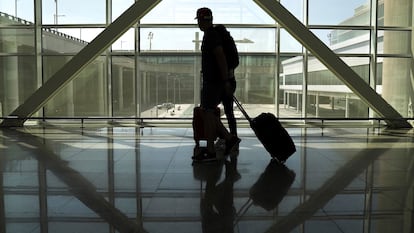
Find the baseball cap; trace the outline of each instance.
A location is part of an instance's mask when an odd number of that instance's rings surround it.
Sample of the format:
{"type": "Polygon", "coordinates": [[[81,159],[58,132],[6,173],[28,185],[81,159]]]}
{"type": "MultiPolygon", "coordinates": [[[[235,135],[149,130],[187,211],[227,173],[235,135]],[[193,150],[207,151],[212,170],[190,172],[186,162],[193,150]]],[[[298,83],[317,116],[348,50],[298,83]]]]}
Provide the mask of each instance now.
{"type": "Polygon", "coordinates": [[[200,7],[197,11],[197,14],[195,18],[195,19],[210,20],[212,20],[213,16],[212,17],[212,12],[209,8],[205,7],[201,8],[200,7]]]}

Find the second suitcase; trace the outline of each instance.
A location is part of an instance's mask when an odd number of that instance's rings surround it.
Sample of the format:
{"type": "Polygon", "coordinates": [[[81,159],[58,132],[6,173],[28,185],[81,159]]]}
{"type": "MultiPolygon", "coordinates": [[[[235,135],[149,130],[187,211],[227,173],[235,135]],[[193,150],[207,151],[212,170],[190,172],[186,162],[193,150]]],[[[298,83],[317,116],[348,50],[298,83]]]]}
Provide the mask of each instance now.
{"type": "Polygon", "coordinates": [[[260,141],[261,141],[266,150],[270,153],[272,157],[275,157],[278,161],[283,162],[287,160],[296,150],[296,148],[292,139],[286,130],[281,124],[277,118],[271,113],[262,113],[251,120],[251,127],[260,141]]]}
{"type": "Polygon", "coordinates": [[[258,116],[254,118],[250,118],[236,97],[233,97],[234,101],[242,113],[249,122],[252,129],[261,143],[262,143],[265,148],[271,155],[271,157],[276,159],[282,163],[286,161],[296,150],[295,144],[290,136],[286,130],[281,124],[277,118],[271,113],[262,113],[258,116]]]}

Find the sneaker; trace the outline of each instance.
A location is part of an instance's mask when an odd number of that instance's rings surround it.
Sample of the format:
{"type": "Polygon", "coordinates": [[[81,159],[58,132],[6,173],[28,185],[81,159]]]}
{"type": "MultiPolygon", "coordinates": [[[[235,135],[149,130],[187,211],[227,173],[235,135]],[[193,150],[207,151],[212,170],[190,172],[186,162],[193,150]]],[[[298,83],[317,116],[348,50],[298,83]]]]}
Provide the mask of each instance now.
{"type": "Polygon", "coordinates": [[[239,144],[241,141],[241,139],[236,136],[233,136],[230,140],[226,141],[225,155],[229,154],[232,151],[237,149],[239,144]]]}
{"type": "Polygon", "coordinates": [[[216,153],[214,152],[205,152],[207,153],[202,153],[192,156],[193,162],[212,162],[217,161],[216,153]]]}

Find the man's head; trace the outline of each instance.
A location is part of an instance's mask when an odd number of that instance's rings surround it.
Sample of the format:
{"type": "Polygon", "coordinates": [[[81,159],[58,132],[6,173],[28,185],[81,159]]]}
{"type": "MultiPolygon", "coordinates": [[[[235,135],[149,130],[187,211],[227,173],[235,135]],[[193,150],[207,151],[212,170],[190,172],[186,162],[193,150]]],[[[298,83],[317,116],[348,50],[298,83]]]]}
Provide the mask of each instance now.
{"type": "Polygon", "coordinates": [[[196,18],[194,19],[197,19],[200,30],[204,31],[206,29],[212,26],[212,21],[213,19],[212,12],[209,8],[205,7],[201,8],[200,7],[197,11],[196,18]]]}

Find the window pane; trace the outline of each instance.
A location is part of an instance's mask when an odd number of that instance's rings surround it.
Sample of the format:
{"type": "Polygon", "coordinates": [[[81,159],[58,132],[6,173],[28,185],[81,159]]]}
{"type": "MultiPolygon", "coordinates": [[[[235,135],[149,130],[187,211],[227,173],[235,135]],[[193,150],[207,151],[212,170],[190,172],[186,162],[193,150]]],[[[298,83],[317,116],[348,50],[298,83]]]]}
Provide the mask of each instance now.
{"type": "Polygon", "coordinates": [[[197,29],[187,28],[143,28],[139,30],[141,36],[140,45],[141,51],[165,51],[169,50],[174,51],[194,51],[195,47],[195,41],[199,41],[202,39],[203,33],[197,29]],[[198,40],[197,39],[197,32],[198,34],[198,40]]]}
{"type": "Polygon", "coordinates": [[[134,29],[130,29],[122,35],[119,39],[112,44],[112,50],[115,51],[120,51],[118,50],[127,51],[134,51],[135,47],[135,31],[134,29]]]}
{"type": "MultiPolygon", "coordinates": [[[[200,91],[200,57],[188,56],[154,56],[146,55],[140,57],[140,77],[142,78],[141,103],[142,117],[182,117],[191,118],[193,105],[198,103],[196,99],[200,91]]],[[[242,56],[240,58],[240,65],[235,71],[237,86],[236,95],[242,103],[247,104],[246,109],[253,115],[257,115],[262,111],[269,111],[274,112],[275,108],[275,67],[276,59],[274,55],[264,56],[242,56]]]]}
{"type": "Polygon", "coordinates": [[[309,24],[314,25],[369,25],[370,14],[369,7],[369,1],[365,0],[350,0],[346,1],[340,0],[309,0],[309,24]]]}
{"type": "Polygon", "coordinates": [[[412,0],[386,0],[382,1],[378,1],[378,20],[380,26],[391,26],[410,27],[412,24],[412,17],[411,13],[412,9],[412,0]]]}
{"type": "Polygon", "coordinates": [[[411,56],[411,40],[412,42],[411,35],[411,31],[378,31],[378,41],[377,39],[378,47],[378,53],[381,54],[387,54],[411,56]]]}
{"type": "MultiPolygon", "coordinates": [[[[235,94],[250,116],[256,116],[263,112],[270,112],[275,113],[276,109],[275,102],[276,72],[275,68],[276,60],[276,56],[272,55],[254,55],[250,56],[241,56],[241,65],[236,70],[237,89],[235,94]]],[[[242,117],[242,115],[237,109],[235,115],[242,117]]]]}
{"type": "Polygon", "coordinates": [[[300,55],[295,57],[286,57],[282,58],[281,67],[281,72],[279,82],[280,93],[279,96],[279,111],[281,117],[301,117],[301,110],[302,102],[301,95],[303,87],[303,59],[300,55]]]}
{"type": "Polygon", "coordinates": [[[111,1],[112,3],[112,21],[113,21],[117,18],[135,2],[134,0],[125,0],[121,1],[111,1]]]}
{"type": "Polygon", "coordinates": [[[0,29],[0,53],[33,53],[34,55],[34,30],[32,29],[0,29]]]}
{"type": "MultiPolygon", "coordinates": [[[[140,56],[140,75],[142,84],[140,97],[141,99],[141,117],[192,117],[192,109],[194,105],[194,96],[195,90],[199,90],[200,86],[195,86],[195,79],[200,79],[200,68],[199,60],[192,56],[140,56]]],[[[196,81],[199,85],[199,80],[196,81]]]]}
{"type": "Polygon", "coordinates": [[[34,23],[34,10],[33,12],[34,5],[34,1],[32,0],[9,0],[7,1],[1,1],[0,4],[0,17],[6,16],[9,19],[5,21],[1,20],[0,24],[28,24],[28,22],[34,23]]]}
{"type": "Polygon", "coordinates": [[[411,75],[409,70],[413,68],[412,65],[412,58],[390,58],[379,58],[377,63],[378,73],[380,75],[378,83],[381,84],[381,88],[379,91],[384,99],[392,106],[404,117],[413,117],[413,108],[411,100],[412,90],[410,87],[412,86],[410,79],[411,75]]]}
{"type": "Polygon", "coordinates": [[[113,56],[112,59],[112,72],[111,70],[112,78],[113,108],[114,116],[136,116],[136,96],[135,89],[136,85],[135,72],[135,60],[133,56],[113,56]]]}
{"type": "MultiPolygon", "coordinates": [[[[101,57],[95,60],[84,69],[54,97],[48,101],[45,107],[45,116],[51,116],[72,117],[75,116],[107,116],[108,112],[107,87],[108,87],[105,65],[105,58],[101,57]]],[[[50,68],[44,71],[44,77],[50,77],[68,61],[72,57],[64,56],[51,56],[49,57],[45,57],[44,62],[45,67],[49,67],[50,68]]]]}
{"type": "Polygon", "coordinates": [[[303,14],[304,16],[303,9],[303,0],[280,0],[281,4],[287,9],[297,18],[301,21],[303,22],[303,14]]]}
{"type": "Polygon", "coordinates": [[[77,53],[85,47],[93,38],[89,38],[97,35],[101,29],[89,29],[75,28],[77,29],[69,28],[71,29],[66,28],[64,29],[60,28],[58,29],[46,28],[42,31],[43,41],[42,39],[43,47],[43,52],[51,54],[60,53],[58,54],[67,53],[77,53]]]}
{"type": "Polygon", "coordinates": [[[8,194],[4,195],[4,209],[3,209],[6,219],[27,218],[32,218],[39,217],[39,197],[36,195],[27,195],[11,194],[8,194]]]}
{"type": "Polygon", "coordinates": [[[302,52],[302,45],[284,29],[281,29],[280,32],[280,52],[291,52],[298,53],[302,52]]]}
{"type": "MultiPolygon", "coordinates": [[[[141,51],[195,51],[199,51],[201,47],[201,43],[204,33],[195,28],[194,29],[182,28],[143,28],[141,31],[141,51]]],[[[258,28],[254,29],[228,28],[236,43],[239,52],[275,52],[275,29],[258,28]]]]}
{"type": "Polygon", "coordinates": [[[42,6],[42,20],[44,24],[97,24],[101,23],[102,24],[106,22],[106,0],[90,0],[86,1],[82,0],[73,0],[69,1],[55,0],[44,0],[42,6]],[[93,11],[93,14],[90,12],[93,11]]]}
{"type": "MultiPolygon", "coordinates": [[[[308,88],[307,105],[306,109],[308,117],[368,117],[368,107],[339,79],[318,60],[310,56],[308,64],[308,88]]],[[[295,57],[282,62],[283,74],[281,89],[283,90],[283,109],[287,110],[292,109],[299,112],[302,111],[302,87],[303,63],[301,57],[295,57]]],[[[369,74],[369,58],[353,58],[347,57],[342,59],[358,73],[364,80],[368,80],[369,74]]]]}
{"type": "Polygon", "coordinates": [[[36,71],[36,65],[34,56],[0,56],[0,103],[0,116],[5,116],[9,114],[14,110],[28,98],[37,88],[37,80],[35,75],[36,71]]]}
{"type": "Polygon", "coordinates": [[[312,32],[332,50],[336,53],[368,54],[370,50],[369,49],[370,44],[369,42],[370,36],[370,32],[367,30],[356,30],[351,29],[347,30],[312,30],[312,32]]]}
{"type": "Polygon", "coordinates": [[[274,20],[270,17],[259,7],[251,0],[216,1],[212,0],[204,1],[201,5],[199,1],[176,0],[163,0],[141,20],[141,23],[155,23],[178,24],[197,24],[195,18],[197,9],[201,7],[208,7],[213,11],[214,23],[231,24],[238,23],[245,23],[274,24],[274,20]]]}

